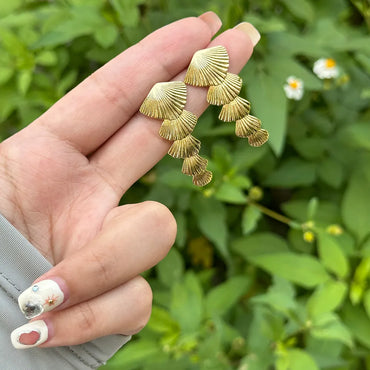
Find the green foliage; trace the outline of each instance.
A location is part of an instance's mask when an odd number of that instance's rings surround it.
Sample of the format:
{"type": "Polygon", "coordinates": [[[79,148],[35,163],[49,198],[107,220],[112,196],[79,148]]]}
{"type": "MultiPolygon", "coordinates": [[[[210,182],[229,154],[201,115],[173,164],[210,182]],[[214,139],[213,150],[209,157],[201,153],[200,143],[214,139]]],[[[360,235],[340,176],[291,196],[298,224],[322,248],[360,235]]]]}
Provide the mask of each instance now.
{"type": "Polygon", "coordinates": [[[218,109],[211,107],[200,119],[194,134],[202,140],[202,149],[214,174],[214,181],[203,190],[193,186],[189,177],[182,175],[180,162],[167,157],[125,194],[122,202],[136,202],[148,199],[160,201],[170,207],[178,221],[178,233],[174,248],[162,262],[146,274],[154,293],[153,313],[147,327],[110,360],[104,368],[133,370],[174,369],[304,370],[324,369],[343,370],[370,369],[370,211],[370,169],[370,88],[370,8],[368,1],[354,0],[236,0],[173,1],[151,0],[72,0],[47,2],[40,0],[14,0],[0,2],[0,137],[4,139],[31,122],[86,76],[155,29],[181,17],[197,15],[211,9],[222,17],[224,30],[242,21],[250,21],[260,30],[262,37],[247,65],[240,74],[245,83],[244,93],[252,103],[252,113],[262,119],[263,125],[270,133],[269,143],[260,148],[251,148],[244,139],[235,138],[232,126],[217,121],[218,109]],[[340,71],[338,78],[321,80],[312,71],[313,63],[321,57],[334,58],[340,71]],[[305,89],[302,101],[287,100],[283,87],[290,75],[303,79],[305,89]]]}

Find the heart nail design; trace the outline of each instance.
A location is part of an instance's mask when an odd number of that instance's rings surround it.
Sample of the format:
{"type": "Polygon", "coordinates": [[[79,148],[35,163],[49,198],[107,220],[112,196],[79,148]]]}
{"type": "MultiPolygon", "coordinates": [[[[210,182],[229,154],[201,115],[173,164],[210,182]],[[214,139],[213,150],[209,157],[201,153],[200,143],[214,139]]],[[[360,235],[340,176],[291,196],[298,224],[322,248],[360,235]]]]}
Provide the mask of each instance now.
{"type": "Polygon", "coordinates": [[[31,330],[33,331],[27,333],[23,333],[19,336],[18,341],[20,344],[27,345],[34,345],[39,341],[40,337],[40,332],[35,330],[31,330]]]}
{"type": "Polygon", "coordinates": [[[38,320],[31,322],[15,329],[11,334],[11,341],[14,347],[18,349],[31,348],[39,345],[45,342],[48,338],[48,328],[46,324],[43,320],[38,320]]]}

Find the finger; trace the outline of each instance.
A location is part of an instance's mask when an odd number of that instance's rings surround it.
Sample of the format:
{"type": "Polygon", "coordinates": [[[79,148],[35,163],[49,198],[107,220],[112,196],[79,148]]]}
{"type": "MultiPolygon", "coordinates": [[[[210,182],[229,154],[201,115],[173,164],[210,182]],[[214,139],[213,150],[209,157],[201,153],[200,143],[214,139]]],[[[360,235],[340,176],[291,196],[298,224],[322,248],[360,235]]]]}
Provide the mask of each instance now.
{"type": "Polygon", "coordinates": [[[81,344],[105,336],[113,334],[132,335],[140,331],[147,323],[151,314],[152,294],[150,286],[140,275],[124,284],[90,300],[60,311],[49,312],[13,331],[11,337],[13,345],[17,348],[28,348],[36,346],[46,347],[67,346],[81,344]]]}
{"type": "MultiPolygon", "coordinates": [[[[103,172],[113,188],[115,188],[119,196],[120,196],[136,181],[159,161],[167,151],[171,143],[161,138],[158,133],[161,122],[144,116],[138,113],[123,127],[113,136],[95,153],[90,158],[90,163],[103,172]]],[[[234,73],[238,73],[249,59],[253,49],[253,41],[250,36],[238,29],[231,29],[222,34],[209,44],[209,46],[219,45],[223,45],[227,48],[230,59],[230,65],[229,70],[234,73]]],[[[208,104],[206,100],[207,88],[198,88],[187,86],[187,103],[185,109],[192,112],[198,116],[207,108],[208,104]]],[[[175,77],[174,80],[183,80],[185,71],[175,77]]]]}
{"type": "Polygon", "coordinates": [[[90,76],[60,100],[28,128],[38,133],[42,129],[46,129],[64,141],[66,141],[85,155],[96,149],[104,142],[136,112],[148,89],[157,79],[162,80],[170,79],[182,70],[189,62],[192,55],[197,49],[205,46],[220,26],[221,22],[215,14],[210,12],[198,18],[188,18],[175,22],[156,31],[109,62],[90,76]]]}
{"type": "Polygon", "coordinates": [[[116,208],[103,225],[101,232],[87,245],[58,264],[37,280],[19,296],[18,301],[20,308],[27,318],[34,318],[45,312],[50,311],[58,307],[62,309],[90,299],[118,286],[158,263],[168,252],[174,241],[176,234],[176,222],[169,210],[164,206],[155,202],[143,202],[143,203],[116,208]]]}

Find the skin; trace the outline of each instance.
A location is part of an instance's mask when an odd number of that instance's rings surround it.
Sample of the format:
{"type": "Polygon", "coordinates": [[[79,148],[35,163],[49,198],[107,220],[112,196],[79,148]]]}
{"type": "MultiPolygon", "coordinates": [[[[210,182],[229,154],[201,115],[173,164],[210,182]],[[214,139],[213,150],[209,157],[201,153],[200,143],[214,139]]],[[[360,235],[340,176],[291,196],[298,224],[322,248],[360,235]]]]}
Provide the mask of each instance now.
{"type": "MultiPolygon", "coordinates": [[[[41,347],[79,344],[109,334],[134,334],[144,327],[151,315],[152,293],[149,285],[139,274],[153,266],[165,257],[174,242],[176,234],[176,222],[169,210],[159,203],[151,202],[118,206],[119,201],[132,184],[154,166],[166,153],[171,143],[159,137],[158,132],[161,122],[144,116],[137,110],[155,82],[183,79],[187,67],[195,51],[214,45],[224,45],[230,54],[230,72],[238,73],[250,57],[253,48],[252,41],[243,31],[236,29],[227,30],[210,43],[212,37],[222,24],[215,13],[208,12],[197,18],[186,18],[159,29],[112,60],[85,80],[27,127],[0,144],[0,211],[55,267],[35,281],[57,278],[69,298],[55,310],[36,318],[45,320],[49,328],[49,339],[41,347]]],[[[187,109],[199,116],[207,107],[205,88],[188,87],[187,109]]]]}

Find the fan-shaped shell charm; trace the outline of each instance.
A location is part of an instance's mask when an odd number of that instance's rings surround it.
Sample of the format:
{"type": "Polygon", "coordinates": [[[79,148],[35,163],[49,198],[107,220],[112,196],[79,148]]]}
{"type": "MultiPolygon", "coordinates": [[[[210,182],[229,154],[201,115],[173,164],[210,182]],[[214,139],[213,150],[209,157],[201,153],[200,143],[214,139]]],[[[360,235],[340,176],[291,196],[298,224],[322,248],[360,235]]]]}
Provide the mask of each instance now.
{"type": "Polygon", "coordinates": [[[224,105],[223,106],[219,115],[219,119],[223,121],[228,122],[235,121],[249,114],[250,110],[250,105],[249,101],[239,96],[236,97],[236,98],[229,103],[224,105]]]}
{"type": "Polygon", "coordinates": [[[229,57],[226,49],[222,46],[216,46],[211,48],[200,50],[195,53],[188,68],[184,81],[186,83],[195,86],[202,86],[219,85],[225,79],[229,66],[229,57]]]}
{"type": "Polygon", "coordinates": [[[236,121],[235,132],[236,136],[240,137],[245,138],[253,134],[261,128],[261,122],[258,118],[251,115],[248,115],[236,121]]]}
{"type": "Polygon", "coordinates": [[[194,128],[197,123],[197,117],[192,113],[188,111],[184,110],[179,117],[173,120],[164,120],[161,126],[159,133],[160,136],[168,140],[179,140],[184,138],[192,132],[194,128]]]}
{"type": "Polygon", "coordinates": [[[194,175],[192,180],[194,185],[199,186],[204,186],[211,182],[213,175],[211,171],[207,170],[200,174],[194,175]]]}
{"type": "Polygon", "coordinates": [[[210,86],[208,90],[207,97],[207,103],[214,105],[222,105],[227,104],[234,100],[240,92],[242,85],[242,80],[237,74],[227,73],[224,81],[220,84],[216,86],[210,86]]]}
{"type": "Polygon", "coordinates": [[[208,162],[208,160],[196,154],[196,155],[186,158],[184,160],[182,168],[182,172],[187,175],[196,175],[204,172],[206,169],[208,162]]]}
{"type": "Polygon", "coordinates": [[[250,136],[248,137],[248,141],[251,146],[257,147],[261,146],[265,143],[266,143],[269,137],[269,135],[268,131],[264,129],[261,129],[259,130],[250,136]]]}
{"type": "Polygon", "coordinates": [[[154,85],[145,99],[140,108],[140,112],[150,117],[161,119],[175,119],[179,117],[185,107],[187,94],[186,85],[181,81],[174,81],[170,82],[161,82],[154,85]]]}
{"type": "Polygon", "coordinates": [[[201,142],[190,134],[183,139],[175,141],[173,143],[170,148],[168,152],[169,155],[175,158],[187,158],[199,153],[201,142]]]}

